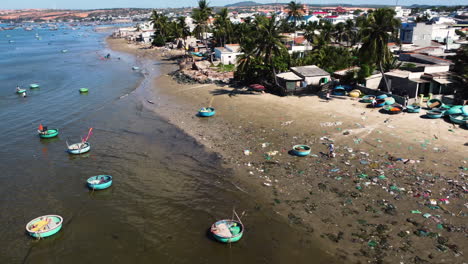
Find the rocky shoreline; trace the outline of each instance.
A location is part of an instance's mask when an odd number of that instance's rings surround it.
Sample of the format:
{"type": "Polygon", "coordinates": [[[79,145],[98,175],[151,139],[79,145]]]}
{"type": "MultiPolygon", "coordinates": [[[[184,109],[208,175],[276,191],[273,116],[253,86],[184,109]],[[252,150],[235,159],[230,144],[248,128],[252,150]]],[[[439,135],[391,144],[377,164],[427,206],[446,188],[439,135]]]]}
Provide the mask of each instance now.
{"type": "MultiPolygon", "coordinates": [[[[466,176],[468,172],[466,145],[468,132],[441,120],[429,121],[410,114],[391,116],[380,114],[349,98],[335,97],[328,103],[316,96],[282,98],[268,94],[257,94],[224,86],[194,83],[178,83],[169,74],[179,67],[174,61],[168,61],[160,68],[164,74],[156,78],[151,101],[159,103],[147,106],[187,132],[208,148],[222,155],[226,166],[237,171],[235,180],[243,190],[271,201],[269,206],[293,225],[309,233],[313,240],[317,239],[330,254],[337,256],[345,263],[464,263],[467,244],[466,220],[468,212],[466,176]],[[194,109],[209,105],[215,106],[218,113],[214,118],[201,120],[194,116],[194,109]],[[291,147],[297,144],[308,144],[312,149],[311,156],[297,157],[289,154],[291,147]],[[337,156],[332,160],[325,155],[329,142],[335,142],[337,156]],[[163,95],[164,101],[156,101],[163,95]]],[[[126,43],[113,40],[109,42],[112,49],[128,52],[147,59],[162,60],[160,52],[128,47],[126,43]]]]}

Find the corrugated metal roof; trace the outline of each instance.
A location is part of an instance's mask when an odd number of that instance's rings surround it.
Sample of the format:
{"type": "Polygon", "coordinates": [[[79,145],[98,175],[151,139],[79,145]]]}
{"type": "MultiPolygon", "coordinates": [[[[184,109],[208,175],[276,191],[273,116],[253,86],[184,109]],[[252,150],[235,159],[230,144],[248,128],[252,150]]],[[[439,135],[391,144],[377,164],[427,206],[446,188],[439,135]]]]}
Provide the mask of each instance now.
{"type": "Polygon", "coordinates": [[[294,73],[292,72],[287,72],[278,74],[277,73],[277,77],[288,81],[298,81],[302,80],[302,78],[294,73]]]}
{"type": "Polygon", "coordinates": [[[302,76],[305,77],[324,76],[330,75],[329,73],[318,67],[314,65],[308,65],[310,66],[292,67],[291,70],[293,71],[297,74],[302,76]]]}

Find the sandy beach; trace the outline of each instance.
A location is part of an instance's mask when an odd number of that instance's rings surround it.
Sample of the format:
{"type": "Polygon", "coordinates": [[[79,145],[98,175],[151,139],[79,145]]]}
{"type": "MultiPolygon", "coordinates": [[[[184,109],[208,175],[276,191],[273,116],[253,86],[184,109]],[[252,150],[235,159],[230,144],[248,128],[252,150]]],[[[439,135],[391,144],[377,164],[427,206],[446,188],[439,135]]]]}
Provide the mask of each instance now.
{"type": "Polygon", "coordinates": [[[169,74],[178,69],[177,62],[167,57],[182,53],[178,51],[169,52],[128,43],[124,40],[108,38],[108,45],[113,50],[131,53],[141,59],[144,74],[151,78],[149,88],[137,92],[147,107],[182,129],[210,150],[222,156],[225,167],[234,169],[239,189],[263,200],[281,217],[289,220],[290,224],[310,234],[312,240],[318,240],[325,250],[341,259],[343,263],[465,263],[468,242],[466,225],[468,209],[466,177],[468,172],[468,130],[443,119],[424,119],[421,114],[404,113],[396,115],[384,114],[351,97],[335,96],[328,102],[316,95],[282,97],[212,84],[180,84],[169,74]],[[297,143],[311,146],[311,155],[304,157],[289,155],[290,151],[297,143]],[[216,108],[216,116],[209,118],[196,117],[197,109],[210,106],[216,108]],[[327,158],[329,142],[335,142],[336,158],[327,158]],[[159,71],[155,76],[146,72],[159,71]]]}

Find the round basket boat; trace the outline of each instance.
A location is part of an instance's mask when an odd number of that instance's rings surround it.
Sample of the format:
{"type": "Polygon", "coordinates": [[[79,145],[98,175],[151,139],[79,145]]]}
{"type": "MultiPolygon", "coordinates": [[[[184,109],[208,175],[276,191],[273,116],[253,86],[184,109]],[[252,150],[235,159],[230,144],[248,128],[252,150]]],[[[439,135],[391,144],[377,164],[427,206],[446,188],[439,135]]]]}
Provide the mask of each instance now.
{"type": "Polygon", "coordinates": [[[48,130],[44,132],[40,131],[39,134],[40,137],[43,138],[51,138],[56,137],[59,133],[58,129],[48,129],[48,130]]]}
{"type": "Polygon", "coordinates": [[[463,124],[465,124],[468,120],[468,116],[465,116],[461,114],[452,114],[454,115],[449,115],[449,117],[451,121],[451,122],[462,125],[463,124]]]}
{"type": "Polygon", "coordinates": [[[388,97],[384,99],[385,101],[385,105],[391,105],[395,104],[396,101],[395,100],[393,97],[388,97]]]}
{"type": "Polygon", "coordinates": [[[358,98],[360,95],[360,93],[353,91],[349,93],[349,96],[354,98],[358,98]]]}
{"type": "Polygon", "coordinates": [[[433,109],[431,110],[426,112],[426,116],[429,118],[435,119],[437,118],[441,118],[443,116],[444,112],[443,110],[437,109],[433,109]]]}
{"type": "Polygon", "coordinates": [[[377,99],[376,102],[375,107],[382,107],[384,106],[386,101],[384,100],[386,99],[377,99]]]}
{"type": "Polygon", "coordinates": [[[198,116],[203,117],[210,117],[214,115],[215,115],[216,112],[214,108],[213,107],[209,107],[205,108],[206,107],[202,108],[198,111],[198,116]]]}
{"type": "Polygon", "coordinates": [[[464,107],[460,105],[457,105],[453,106],[449,109],[446,111],[445,111],[444,115],[451,115],[458,114],[462,114],[462,107],[464,107]]]}
{"type": "Polygon", "coordinates": [[[80,88],[79,91],[81,93],[87,93],[88,92],[88,88],[80,88]]]}
{"type": "Polygon", "coordinates": [[[388,97],[386,94],[383,94],[376,96],[376,99],[384,99],[388,97]]]}
{"type": "Polygon", "coordinates": [[[442,107],[443,104],[441,100],[437,99],[433,98],[435,99],[431,99],[427,101],[427,107],[430,109],[442,107]]]}
{"type": "Polygon", "coordinates": [[[16,92],[16,93],[21,94],[26,92],[26,89],[18,89],[16,92]]]}
{"type": "Polygon", "coordinates": [[[361,102],[366,103],[372,103],[372,101],[377,97],[373,95],[366,95],[361,98],[361,102]]]}
{"type": "Polygon", "coordinates": [[[409,113],[419,113],[421,109],[421,107],[416,105],[409,105],[406,107],[406,111],[409,113]]]}
{"type": "Polygon", "coordinates": [[[231,243],[239,241],[243,237],[244,227],[241,222],[234,220],[230,220],[224,219],[226,220],[220,220],[214,223],[210,228],[210,232],[215,239],[220,242],[225,243],[231,243]]]}
{"type": "Polygon", "coordinates": [[[30,89],[35,89],[40,88],[40,85],[38,84],[30,84],[30,89]]]}
{"type": "Polygon", "coordinates": [[[58,215],[45,215],[36,218],[30,221],[26,226],[26,230],[30,236],[37,238],[44,238],[56,234],[62,228],[63,218],[58,215]]]}
{"type": "Polygon", "coordinates": [[[468,105],[463,105],[465,106],[462,106],[461,110],[463,115],[468,116],[468,105]]]}
{"type": "Polygon", "coordinates": [[[305,145],[294,145],[292,149],[292,153],[297,156],[306,156],[310,154],[311,150],[311,148],[309,146],[305,145]]]}
{"type": "Polygon", "coordinates": [[[385,105],[383,109],[387,112],[385,113],[392,114],[398,114],[402,112],[403,111],[403,107],[399,105],[387,105],[386,107],[385,105]]]}
{"type": "Polygon", "coordinates": [[[97,190],[101,190],[109,188],[112,184],[113,183],[112,176],[108,175],[96,175],[98,176],[93,176],[87,179],[87,184],[90,189],[97,190]]]}
{"type": "Polygon", "coordinates": [[[90,149],[90,143],[88,142],[84,142],[86,143],[76,143],[68,146],[68,152],[71,154],[76,154],[74,155],[85,153],[89,151],[90,149]]]}

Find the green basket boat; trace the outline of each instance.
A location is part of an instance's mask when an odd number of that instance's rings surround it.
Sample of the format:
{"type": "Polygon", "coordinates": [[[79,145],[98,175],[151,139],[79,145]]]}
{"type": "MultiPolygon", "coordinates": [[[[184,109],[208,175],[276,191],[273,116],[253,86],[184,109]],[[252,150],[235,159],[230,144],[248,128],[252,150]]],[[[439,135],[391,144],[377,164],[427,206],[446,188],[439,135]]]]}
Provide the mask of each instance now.
{"type": "Polygon", "coordinates": [[[45,215],[36,218],[30,221],[26,226],[26,230],[30,236],[37,238],[44,238],[55,234],[60,231],[62,227],[63,219],[60,215],[45,215]]]}
{"type": "Polygon", "coordinates": [[[88,88],[80,88],[79,91],[81,93],[87,93],[88,92],[88,88]]]}
{"type": "Polygon", "coordinates": [[[442,107],[443,105],[442,101],[438,99],[434,98],[435,99],[431,99],[427,101],[427,106],[429,109],[438,108],[442,107]]]}
{"type": "Polygon", "coordinates": [[[461,114],[451,114],[453,115],[449,115],[450,121],[451,119],[451,122],[462,125],[466,123],[467,121],[468,123],[468,116],[465,116],[461,114]]]}
{"type": "Polygon", "coordinates": [[[15,92],[18,94],[21,94],[26,92],[26,89],[19,89],[15,92]]]}
{"type": "Polygon", "coordinates": [[[454,106],[453,106],[449,109],[446,111],[445,111],[444,115],[447,115],[462,114],[462,107],[464,106],[460,105],[456,105],[454,106]]]}
{"type": "Polygon", "coordinates": [[[30,89],[36,89],[40,87],[40,85],[38,84],[30,84],[30,89]]]}
{"type": "Polygon", "coordinates": [[[233,220],[219,220],[212,225],[210,231],[214,238],[218,241],[224,243],[231,243],[239,241],[242,237],[243,236],[244,228],[243,224],[239,221],[233,220]]]}
{"type": "Polygon", "coordinates": [[[37,131],[39,132],[39,136],[42,138],[51,138],[56,137],[59,133],[58,129],[47,129],[49,130],[43,132],[41,131],[37,131]]]}

